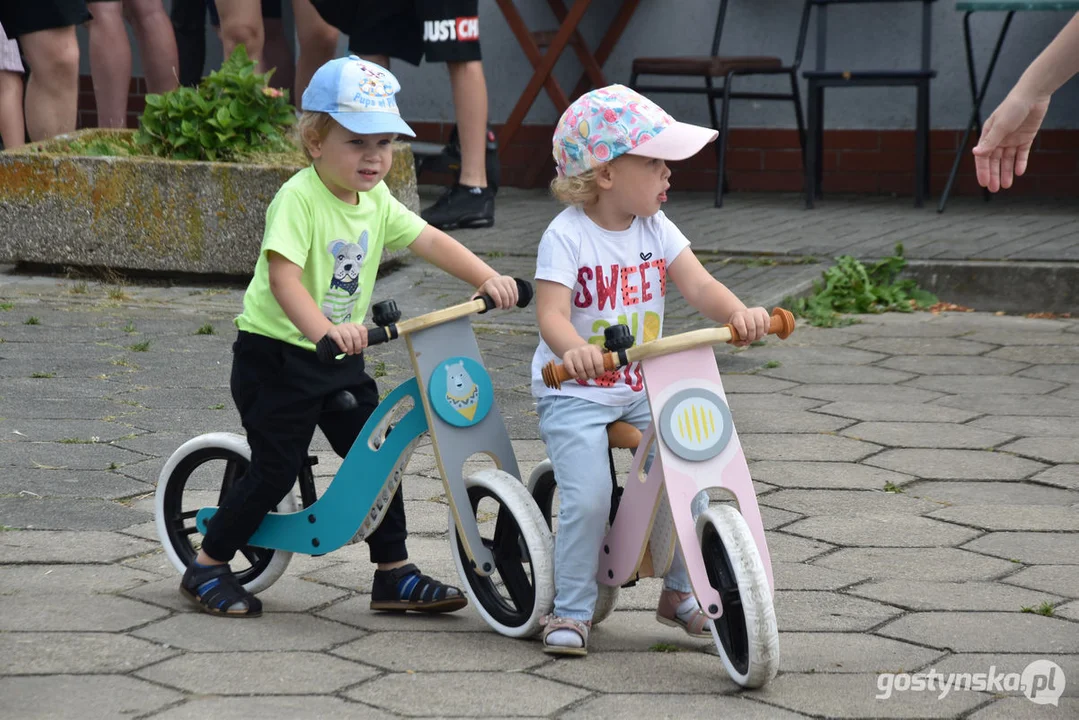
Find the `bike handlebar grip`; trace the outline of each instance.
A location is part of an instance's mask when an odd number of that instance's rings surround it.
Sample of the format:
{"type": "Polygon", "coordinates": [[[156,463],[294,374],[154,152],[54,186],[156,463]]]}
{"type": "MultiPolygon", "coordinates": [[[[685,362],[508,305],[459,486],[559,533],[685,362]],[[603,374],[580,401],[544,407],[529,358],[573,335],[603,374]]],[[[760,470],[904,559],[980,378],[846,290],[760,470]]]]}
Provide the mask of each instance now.
{"type": "MultiPolygon", "coordinates": [[[[532,286],[528,281],[520,278],[514,278],[517,285],[518,293],[518,299],[515,307],[522,308],[527,307],[530,303],[534,294],[532,286]]],[[[482,314],[496,307],[494,300],[489,295],[483,294],[476,298],[483,300],[485,307],[477,314],[482,314]]]]}
{"type": "Polygon", "coordinates": [[[787,309],[775,307],[772,314],[771,324],[769,332],[775,334],[781,339],[786,339],[794,330],[796,325],[794,315],[787,309]]]}
{"type": "MultiPolygon", "coordinates": [[[[564,365],[551,360],[542,368],[541,373],[542,378],[546,386],[553,389],[560,389],[562,382],[572,378],[564,365]]],[[[619,353],[604,353],[603,357],[604,369],[609,372],[618,368],[619,353]]]]}
{"type": "MultiPolygon", "coordinates": [[[[786,339],[793,331],[795,327],[795,319],[792,313],[784,308],[777,307],[772,311],[768,334],[775,334],[781,339],[786,339]]],[[[731,335],[731,339],[728,342],[732,343],[740,341],[740,337],[736,329],[730,324],[726,325],[731,335]]]]}
{"type": "Polygon", "coordinates": [[[518,289],[519,296],[516,305],[519,308],[524,308],[528,306],[533,298],[534,294],[532,284],[526,280],[519,278],[515,278],[518,289]]]}
{"type": "Polygon", "coordinates": [[[368,330],[368,346],[370,346],[384,343],[393,338],[396,337],[395,326],[390,326],[386,327],[380,326],[368,330]]]}
{"type": "Polygon", "coordinates": [[[336,363],[336,358],[341,352],[335,340],[327,334],[320,339],[316,346],[316,353],[319,361],[325,364],[332,364],[336,363]]]}

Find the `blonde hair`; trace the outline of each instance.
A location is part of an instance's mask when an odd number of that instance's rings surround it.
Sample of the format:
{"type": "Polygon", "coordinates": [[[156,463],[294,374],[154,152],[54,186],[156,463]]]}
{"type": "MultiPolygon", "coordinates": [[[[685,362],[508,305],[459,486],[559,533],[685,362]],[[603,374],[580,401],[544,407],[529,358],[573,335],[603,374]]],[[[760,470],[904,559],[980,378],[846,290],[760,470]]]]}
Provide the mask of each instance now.
{"type": "Polygon", "coordinates": [[[332,127],[333,119],[328,113],[322,112],[304,111],[297,120],[294,130],[296,142],[302,149],[309,162],[314,160],[309,148],[309,144],[324,140],[332,127]]]}
{"type": "Polygon", "coordinates": [[[593,168],[581,174],[569,177],[559,176],[550,182],[550,188],[554,197],[564,204],[579,207],[584,207],[595,203],[598,199],[600,190],[596,174],[597,168],[593,168]]]}

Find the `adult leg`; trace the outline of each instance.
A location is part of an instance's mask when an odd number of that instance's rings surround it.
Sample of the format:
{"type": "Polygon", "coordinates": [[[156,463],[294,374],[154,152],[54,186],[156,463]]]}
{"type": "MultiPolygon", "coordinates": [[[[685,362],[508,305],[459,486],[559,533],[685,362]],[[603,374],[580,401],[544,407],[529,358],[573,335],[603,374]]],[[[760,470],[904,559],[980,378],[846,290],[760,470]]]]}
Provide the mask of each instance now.
{"type": "Polygon", "coordinates": [[[270,85],[279,89],[291,91],[294,83],[295,72],[294,63],[290,46],[285,34],[282,18],[263,17],[265,39],[262,64],[266,71],[274,70],[270,81],[270,85]]]}
{"type": "Polygon", "coordinates": [[[3,142],[4,149],[10,149],[23,145],[25,141],[25,132],[23,98],[24,87],[22,77],[24,71],[17,42],[7,36],[4,28],[0,25],[0,138],[3,142]]]}
{"type": "Polygon", "coordinates": [[[132,60],[129,41],[124,21],[122,3],[118,2],[89,2],[88,7],[93,17],[88,23],[90,66],[97,112],[97,126],[105,128],[126,128],[127,103],[130,85],[132,60]]]}
{"type": "Polygon", "coordinates": [[[77,117],[79,50],[74,25],[43,30],[20,35],[18,39],[31,71],[25,94],[26,124],[31,141],[43,140],[75,129],[77,117]]]}
{"type": "Polygon", "coordinates": [[[418,0],[420,17],[423,28],[424,52],[427,62],[447,62],[452,91],[461,153],[461,171],[457,183],[446,190],[436,202],[421,213],[422,217],[437,228],[448,230],[463,227],[488,227],[494,224],[494,192],[489,188],[486,170],[486,142],[488,103],[486,84],[481,59],[477,0],[418,0]]]}
{"type": "Polygon", "coordinates": [[[264,43],[264,30],[262,21],[260,0],[214,0],[220,20],[221,38],[225,57],[229,58],[237,45],[243,44],[249,57],[258,63],[258,72],[265,72],[261,62],[264,43]]]}
{"type": "Polygon", "coordinates": [[[131,23],[137,39],[147,88],[150,93],[164,93],[176,88],[179,82],[178,71],[178,51],[174,31],[160,0],[123,0],[125,13],[131,23]]]}
{"type": "Polygon", "coordinates": [[[292,6],[299,47],[299,52],[296,62],[293,104],[300,108],[303,93],[315,71],[335,56],[339,35],[338,30],[322,18],[309,0],[293,0],[292,6]]]}
{"type": "Polygon", "coordinates": [[[488,118],[488,99],[484,71],[480,60],[460,63],[452,62],[447,64],[453,94],[455,114],[461,146],[461,169],[459,181],[463,186],[487,188],[486,157],[486,137],[488,118]]]}
{"type": "Polygon", "coordinates": [[[3,142],[4,149],[9,150],[23,145],[25,141],[25,128],[23,114],[23,84],[22,77],[18,72],[0,71],[0,138],[3,142]]]}

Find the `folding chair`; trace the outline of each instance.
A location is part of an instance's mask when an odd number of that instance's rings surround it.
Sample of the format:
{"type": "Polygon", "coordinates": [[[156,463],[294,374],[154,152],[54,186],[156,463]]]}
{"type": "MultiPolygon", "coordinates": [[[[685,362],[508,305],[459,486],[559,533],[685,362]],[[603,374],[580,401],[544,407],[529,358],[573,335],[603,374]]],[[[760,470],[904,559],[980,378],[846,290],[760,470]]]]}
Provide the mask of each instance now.
{"type": "Polygon", "coordinates": [[[802,60],[808,27],[811,2],[807,0],[803,6],[797,42],[792,63],[785,66],[780,56],[726,56],[720,54],[720,44],[729,0],[720,0],[710,56],[647,57],[635,58],[632,64],[630,86],[646,95],[659,93],[696,94],[706,95],[712,125],[720,134],[716,144],[717,162],[717,179],[715,195],[715,207],[722,207],[725,178],[726,149],[729,126],[729,108],[731,99],[771,100],[790,101],[794,106],[804,167],[806,160],[806,138],[797,73],[802,60]],[[755,75],[787,75],[790,81],[791,93],[779,93],[732,91],[734,77],[755,75]],[[673,77],[696,77],[704,79],[704,87],[640,84],[637,79],[642,75],[673,77]],[[717,100],[721,104],[717,112],[717,100]],[[717,80],[723,83],[717,86],[717,80]]]}
{"type": "Polygon", "coordinates": [[[929,122],[930,82],[937,74],[930,67],[932,9],[933,0],[810,0],[810,4],[816,7],[816,69],[804,71],[803,76],[807,79],[808,123],[808,146],[806,154],[805,173],[806,208],[812,208],[815,198],[819,197],[823,172],[823,123],[824,89],[839,87],[914,87],[917,91],[916,134],[915,207],[921,207],[929,191],[929,122]],[[911,69],[878,69],[826,70],[827,30],[828,5],[918,2],[922,3],[921,28],[920,68],[911,69]]]}

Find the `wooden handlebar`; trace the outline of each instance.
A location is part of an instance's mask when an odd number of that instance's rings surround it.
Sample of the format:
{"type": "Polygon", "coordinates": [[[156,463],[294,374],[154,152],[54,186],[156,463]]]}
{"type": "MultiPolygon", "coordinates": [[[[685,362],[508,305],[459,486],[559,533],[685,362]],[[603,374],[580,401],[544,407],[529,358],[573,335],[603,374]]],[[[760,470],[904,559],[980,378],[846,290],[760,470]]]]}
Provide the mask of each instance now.
{"type": "MultiPolygon", "coordinates": [[[[464,303],[430,312],[426,314],[395,323],[397,333],[403,335],[437,325],[472,314],[480,314],[496,307],[494,300],[485,295],[481,296],[464,303]]],[[[530,283],[519,278],[515,278],[518,290],[518,299],[515,307],[523,308],[529,305],[533,297],[533,289],[530,283]]]]}
{"type": "Polygon", "coordinates": [[[402,335],[446,322],[475,313],[483,312],[486,306],[482,299],[478,298],[464,303],[434,311],[429,313],[396,323],[397,330],[402,335]]]}
{"type": "MultiPolygon", "coordinates": [[[[610,372],[623,365],[659,355],[669,354],[704,345],[712,345],[728,342],[737,342],[740,338],[732,326],[728,324],[720,327],[692,331],[660,339],[624,350],[626,363],[620,363],[618,352],[607,352],[603,354],[604,370],[610,372]]],[[[795,328],[795,320],[793,314],[785,309],[776,307],[773,311],[768,334],[774,334],[781,339],[787,338],[795,328]]],[[[561,383],[572,378],[563,365],[552,360],[543,367],[541,374],[546,387],[559,390],[561,383]]]]}

